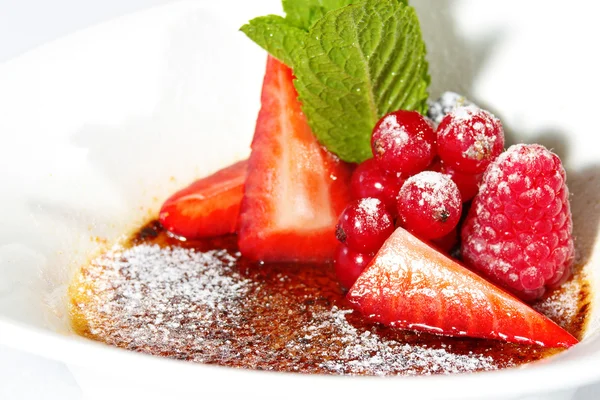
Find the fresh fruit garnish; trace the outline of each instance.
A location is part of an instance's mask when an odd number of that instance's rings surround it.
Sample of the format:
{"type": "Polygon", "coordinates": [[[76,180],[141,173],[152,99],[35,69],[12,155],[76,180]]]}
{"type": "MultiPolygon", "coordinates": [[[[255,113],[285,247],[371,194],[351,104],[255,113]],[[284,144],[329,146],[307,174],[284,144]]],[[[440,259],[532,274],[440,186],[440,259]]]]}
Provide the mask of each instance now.
{"type": "Polygon", "coordinates": [[[441,237],[430,241],[431,245],[437,249],[441,252],[447,255],[458,245],[459,241],[458,229],[455,228],[449,233],[441,237]]]}
{"type": "Polygon", "coordinates": [[[235,232],[243,193],[243,188],[247,173],[248,161],[244,160],[223,169],[207,177],[198,180],[171,196],[163,205],[159,214],[159,221],[166,230],[177,236],[190,239],[218,236],[235,232]]]}
{"type": "Polygon", "coordinates": [[[424,170],[433,160],[436,153],[435,144],[436,136],[431,126],[419,112],[401,110],[390,113],[380,119],[373,130],[371,141],[372,152],[380,167],[389,172],[399,174],[405,177],[424,170]]]}
{"type": "Polygon", "coordinates": [[[367,197],[380,199],[386,206],[391,213],[397,214],[396,200],[396,196],[405,180],[397,174],[389,173],[380,168],[376,160],[372,158],[363,162],[355,169],[351,179],[351,191],[353,199],[367,198],[367,197]]]}
{"type": "Polygon", "coordinates": [[[461,195],[455,183],[446,175],[432,171],[424,171],[408,179],[402,187],[398,195],[398,211],[402,226],[423,239],[431,239],[440,238],[451,232],[459,222],[462,211],[461,195]]]}
{"type": "Polygon", "coordinates": [[[339,244],[334,261],[336,276],[340,284],[346,289],[350,288],[372,259],[374,255],[373,253],[361,253],[353,250],[346,246],[339,244]]]}
{"type": "Polygon", "coordinates": [[[572,233],[572,221],[565,171],[559,158],[541,145],[528,145],[520,144],[511,147],[489,166],[483,178],[479,193],[475,198],[462,230],[462,255],[467,264],[490,279],[502,285],[523,299],[531,300],[541,297],[548,287],[557,286],[568,278],[574,255],[574,245],[572,233]]]}
{"type": "Polygon", "coordinates": [[[450,176],[451,178],[457,186],[461,194],[462,201],[466,202],[470,200],[475,197],[478,192],[481,181],[484,173],[476,174],[467,174],[456,171],[455,169],[451,167],[446,165],[441,165],[441,172],[450,176]]]}
{"type": "Polygon", "coordinates": [[[475,105],[464,96],[457,93],[448,91],[443,93],[436,101],[428,101],[428,107],[427,116],[433,123],[436,128],[439,125],[444,117],[458,107],[470,106],[475,105]]]}
{"type": "Polygon", "coordinates": [[[375,198],[364,198],[352,202],[346,207],[340,216],[336,229],[336,237],[343,244],[355,251],[363,253],[376,252],[394,230],[393,218],[382,201],[375,198]]]}
{"type": "Polygon", "coordinates": [[[362,315],[376,322],[403,329],[431,332],[437,334],[502,340],[515,343],[534,344],[547,347],[569,347],[579,342],[574,337],[547,318],[466,268],[440,253],[403,229],[399,227],[384,244],[366,269],[359,277],[347,294],[347,298],[362,315]]]}
{"type": "Polygon", "coordinates": [[[282,0],[282,8],[286,15],[285,18],[277,15],[270,15],[254,18],[239,29],[252,40],[265,49],[268,53],[288,66],[293,66],[295,61],[294,54],[303,46],[310,27],[328,12],[359,2],[355,0],[282,0]]]}
{"type": "Polygon", "coordinates": [[[248,168],[248,172],[239,220],[239,248],[244,256],[253,260],[278,262],[287,261],[310,262],[325,262],[333,259],[336,247],[335,228],[338,216],[350,200],[350,186],[351,168],[320,146],[307,123],[298,101],[291,70],[273,57],[269,57],[262,92],[262,106],[258,118],[248,168]]]}
{"type": "Polygon", "coordinates": [[[291,1],[283,2],[287,17],[268,16],[255,19],[242,27],[242,31],[271,54],[293,68],[303,110],[315,135],[326,148],[348,162],[361,162],[371,157],[370,139],[373,127],[382,116],[399,109],[426,112],[427,88],[430,81],[425,47],[416,11],[406,1],[392,0],[366,0],[346,6],[352,1],[323,1],[311,1],[293,6],[291,1]]]}
{"type": "Polygon", "coordinates": [[[444,117],[437,129],[437,139],[438,153],[444,164],[462,173],[469,174],[483,173],[487,167],[504,149],[504,134],[502,126],[499,120],[489,112],[474,106],[458,107],[444,117]]]}
{"type": "Polygon", "coordinates": [[[442,173],[450,176],[459,189],[463,203],[472,199],[478,192],[480,183],[484,173],[476,174],[467,174],[459,172],[443,163],[440,158],[436,158],[428,168],[428,170],[442,173]]]}

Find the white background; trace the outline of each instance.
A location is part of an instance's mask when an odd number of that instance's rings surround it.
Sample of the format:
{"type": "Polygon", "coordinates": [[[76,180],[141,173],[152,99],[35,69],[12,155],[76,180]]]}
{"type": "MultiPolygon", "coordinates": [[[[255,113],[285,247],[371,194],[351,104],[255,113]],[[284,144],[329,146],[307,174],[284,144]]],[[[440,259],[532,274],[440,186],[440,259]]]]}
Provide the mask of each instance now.
{"type": "MultiPolygon", "coordinates": [[[[174,0],[0,0],[0,63],[26,52],[44,43],[61,37],[70,33],[112,18],[121,15],[157,5],[167,3],[174,0]]],[[[0,346],[0,399],[59,399],[64,400],[81,399],[82,395],[67,368],[62,364],[25,354],[0,346]]],[[[581,389],[575,394],[574,399],[581,400],[590,400],[600,398],[600,385],[581,389]]]]}
{"type": "MultiPolygon", "coordinates": [[[[171,0],[0,0],[0,63],[33,49],[42,44],[59,38],[73,32],[115,17],[157,5],[171,2],[171,0]]],[[[0,400],[81,400],[83,396],[65,365],[0,346],[0,400]]]]}
{"type": "Polygon", "coordinates": [[[121,15],[150,7],[155,5],[168,3],[174,0],[0,0],[0,63],[42,44],[70,33],[112,18],[121,15]]]}

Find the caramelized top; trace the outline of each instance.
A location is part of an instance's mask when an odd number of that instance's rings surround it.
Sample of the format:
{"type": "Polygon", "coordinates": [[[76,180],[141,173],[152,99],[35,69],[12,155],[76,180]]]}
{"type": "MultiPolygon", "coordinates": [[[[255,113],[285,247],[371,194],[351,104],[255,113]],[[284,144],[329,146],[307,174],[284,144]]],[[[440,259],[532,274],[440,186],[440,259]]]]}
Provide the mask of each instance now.
{"type": "MultiPolygon", "coordinates": [[[[70,288],[72,322],[76,332],[93,339],[126,349],[184,360],[246,368],[309,373],[377,375],[408,375],[470,372],[509,367],[541,359],[559,351],[496,341],[451,338],[396,330],[367,322],[348,306],[330,265],[252,264],[239,255],[234,236],[200,241],[181,242],[167,236],[156,222],[143,227],[127,244],[118,246],[81,269],[70,288]]],[[[577,337],[581,337],[588,305],[588,286],[581,274],[577,274],[570,282],[534,306],[577,337]]]]}

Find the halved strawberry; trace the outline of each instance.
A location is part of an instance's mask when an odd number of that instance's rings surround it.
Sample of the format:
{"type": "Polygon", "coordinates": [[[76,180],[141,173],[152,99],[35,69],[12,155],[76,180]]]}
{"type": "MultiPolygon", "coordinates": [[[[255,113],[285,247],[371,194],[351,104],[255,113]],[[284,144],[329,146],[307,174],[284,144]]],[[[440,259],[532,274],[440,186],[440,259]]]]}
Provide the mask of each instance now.
{"type": "Polygon", "coordinates": [[[248,160],[244,160],[223,169],[207,177],[198,180],[171,196],[163,205],[160,211],[159,219],[164,228],[176,235],[189,239],[217,236],[235,232],[243,193],[243,188],[247,173],[248,160]]]}
{"type": "Polygon", "coordinates": [[[350,199],[349,185],[352,169],[321,146],[314,136],[301,109],[293,83],[292,70],[275,59],[269,56],[262,91],[262,106],[258,118],[253,142],[239,223],[239,247],[242,254],[249,259],[274,262],[292,261],[297,262],[323,262],[333,259],[337,244],[334,232],[337,218],[350,199]]]}
{"type": "Polygon", "coordinates": [[[399,227],[386,242],[349,291],[347,298],[363,315],[374,321],[404,329],[432,332],[436,334],[494,339],[517,343],[535,344],[546,347],[569,347],[579,342],[574,337],[544,316],[459,264],[438,252],[403,229],[399,227]]]}

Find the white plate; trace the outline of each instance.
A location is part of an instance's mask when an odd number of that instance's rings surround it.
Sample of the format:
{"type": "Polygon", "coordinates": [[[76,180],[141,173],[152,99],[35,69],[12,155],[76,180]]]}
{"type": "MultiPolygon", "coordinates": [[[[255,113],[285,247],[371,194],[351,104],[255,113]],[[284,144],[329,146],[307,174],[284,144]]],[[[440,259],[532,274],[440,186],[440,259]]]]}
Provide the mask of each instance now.
{"type": "MultiPolygon", "coordinates": [[[[104,243],[111,243],[152,214],[168,195],[185,183],[246,155],[256,118],[265,54],[236,30],[251,17],[279,11],[278,0],[248,1],[221,0],[180,2],[124,17],[54,42],[0,66],[0,180],[3,195],[0,201],[0,343],[67,362],[81,384],[99,398],[124,394],[235,394],[252,397],[353,396],[369,396],[393,393],[422,398],[479,398],[504,397],[568,389],[600,379],[600,323],[596,306],[585,340],[573,349],[546,362],[521,369],[471,375],[418,378],[365,379],[264,373],[190,364],[130,353],[82,339],[71,334],[65,317],[65,288],[73,271],[101,249],[104,243]]],[[[447,89],[461,91],[494,111],[518,140],[543,143],[557,150],[568,166],[578,244],[589,259],[587,270],[596,287],[600,266],[595,236],[598,229],[600,174],[596,119],[600,63],[593,54],[600,31],[591,11],[557,2],[502,2],[413,0],[421,16],[432,64],[433,96],[447,89]]],[[[600,304],[597,289],[593,305],[600,304]]]]}

